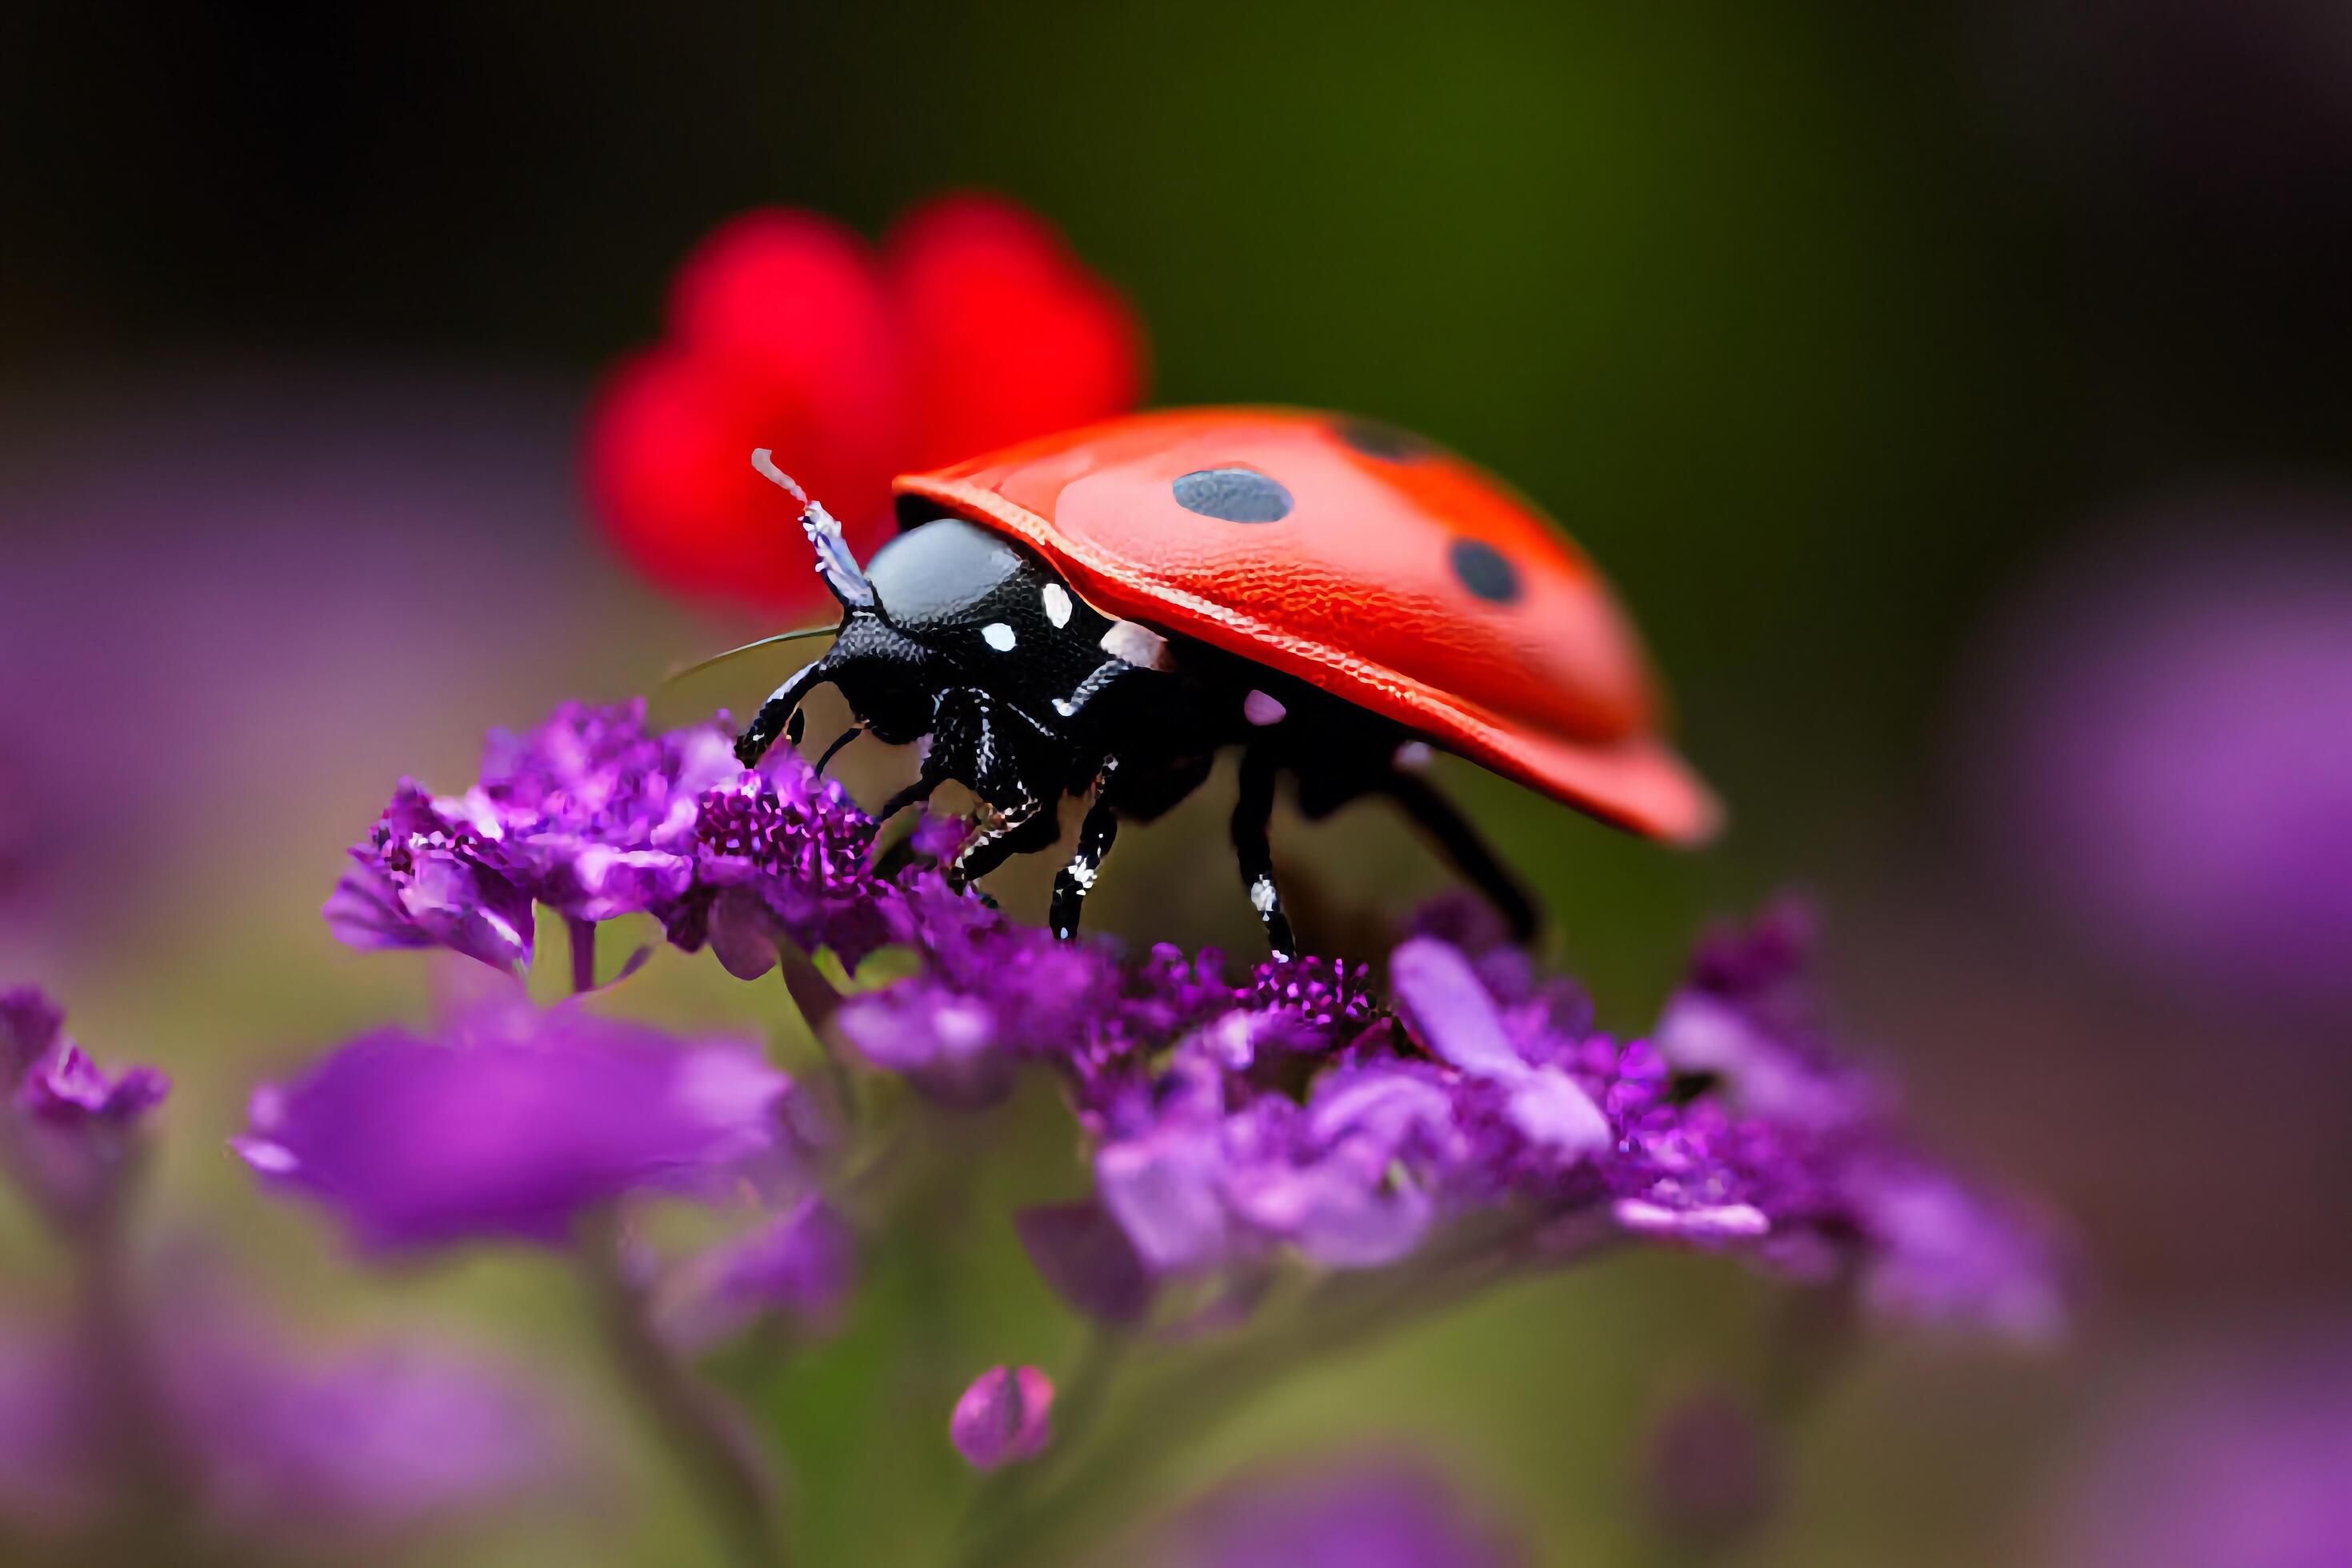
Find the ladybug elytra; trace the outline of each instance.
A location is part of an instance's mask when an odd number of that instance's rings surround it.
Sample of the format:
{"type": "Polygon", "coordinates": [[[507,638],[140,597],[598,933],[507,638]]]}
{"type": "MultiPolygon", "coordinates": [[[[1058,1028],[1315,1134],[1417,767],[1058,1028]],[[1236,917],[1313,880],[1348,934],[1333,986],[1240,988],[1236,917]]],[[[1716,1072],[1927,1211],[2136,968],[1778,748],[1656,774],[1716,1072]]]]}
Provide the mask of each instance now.
{"type": "Polygon", "coordinates": [[[1719,816],[1709,792],[1660,737],[1654,689],[1634,633],[1593,567],[1549,521],[1494,478],[1402,432],[1343,416],[1285,409],[1212,408],[1134,415],[895,481],[900,531],[861,568],[830,517],[759,453],[754,462],[798,498],[823,577],[844,608],[832,647],[778,689],[737,742],[747,766],[786,732],[798,739],[800,702],[820,683],[841,690],[862,732],[896,744],[929,737],[919,776],[877,814],[885,820],[954,780],[994,809],[950,869],[966,881],[1058,840],[1061,796],[1091,795],[1074,855],[1054,884],[1050,925],[1069,936],[1123,817],[1150,821],[1201,785],[1223,748],[1241,749],[1240,788],[1231,830],[1245,888],[1277,957],[1296,951],[1272,872],[1266,831],[1278,777],[1288,773],[1308,818],[1376,794],[1401,805],[1525,939],[1538,923],[1530,902],[1465,820],[1399,754],[1426,741],[1633,832],[1684,844],[1707,837],[1719,816]]]}

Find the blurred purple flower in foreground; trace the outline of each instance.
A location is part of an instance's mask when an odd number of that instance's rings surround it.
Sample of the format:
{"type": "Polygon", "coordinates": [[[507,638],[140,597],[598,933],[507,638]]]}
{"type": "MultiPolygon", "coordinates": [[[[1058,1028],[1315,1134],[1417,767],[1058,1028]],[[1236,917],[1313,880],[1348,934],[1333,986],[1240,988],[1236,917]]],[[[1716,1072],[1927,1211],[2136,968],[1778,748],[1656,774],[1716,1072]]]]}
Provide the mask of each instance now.
{"type": "Polygon", "coordinates": [[[141,1513],[176,1509],[206,1533],[313,1544],[415,1529],[552,1486],[578,1461],[547,1394],[476,1357],[421,1343],[383,1344],[321,1357],[291,1350],[282,1328],[243,1306],[175,1289],[172,1311],[154,1315],[145,1358],[157,1384],[125,1406],[124,1367],[83,1331],[21,1322],[0,1331],[0,1514],[51,1533],[112,1528],[141,1513]]]}
{"type": "Polygon", "coordinates": [[[334,1211],[362,1246],[384,1251],[492,1237],[564,1244],[586,1212],[639,1189],[711,1193],[741,1179],[754,1161],[785,1152],[782,1109],[792,1084],[751,1045],[733,1041],[684,1044],[646,1026],[597,1017],[569,1003],[541,1012],[508,996],[464,1012],[437,1040],[391,1028],[354,1040],[290,1083],[257,1089],[237,1152],[271,1184],[302,1191],[334,1211]]]}
{"type": "Polygon", "coordinates": [[[782,1314],[798,1329],[821,1331],[829,1328],[845,1305],[856,1279],[855,1240],[845,1223],[820,1198],[808,1195],[733,1240],[707,1248],[677,1267],[664,1285],[659,1309],[664,1332],[676,1344],[689,1351],[709,1347],[771,1314],[782,1314]]]}
{"type": "Polygon", "coordinates": [[[1165,1531],[1145,1559],[1160,1568],[1507,1568],[1529,1561],[1526,1552],[1495,1527],[1472,1516],[1440,1477],[1419,1464],[1400,1458],[1360,1462],[1318,1473],[1262,1479],[1221,1491],[1195,1505],[1165,1531]]]}
{"type": "Polygon", "coordinates": [[[29,988],[0,994],[0,1055],[10,1089],[0,1129],[7,1172],[51,1219],[79,1276],[74,1317],[60,1323],[19,1321],[0,1326],[0,1518],[71,1542],[76,1560],[157,1561],[165,1549],[194,1553],[190,1534],[281,1552],[414,1529],[551,1485],[572,1465],[555,1413],[539,1392],[472,1359],[424,1346],[390,1346],[324,1361],[291,1351],[286,1333],[199,1268],[173,1268],[168,1308],[134,1260],[126,1223],[149,1116],[166,1093],[162,1075],[140,1067],[110,1077],[65,1036],[60,1010],[29,988]]]}
{"type": "Polygon", "coordinates": [[[1050,1414],[1055,1390],[1046,1375],[1033,1366],[995,1367],[979,1376],[958,1400],[950,1419],[950,1436],[960,1453],[975,1469],[989,1470],[1034,1458],[1042,1453],[1052,1438],[1050,1414]]]}
{"type": "Polygon", "coordinates": [[[2035,900],[2136,974],[2175,990],[2196,988],[2236,1009],[2266,1001],[2344,1017],[2352,1009],[2352,547],[2314,526],[2342,518],[2255,499],[2200,506],[2161,545],[2090,550],[2050,576],[2005,625],[1967,734],[1988,844],[2035,900]]]}
{"type": "Polygon", "coordinates": [[[2210,1369],[2128,1398],[2063,1502],[2051,1561],[2065,1568],[2336,1568],[2352,1556],[2352,1357],[2340,1342],[2224,1370],[2210,1369]]]}

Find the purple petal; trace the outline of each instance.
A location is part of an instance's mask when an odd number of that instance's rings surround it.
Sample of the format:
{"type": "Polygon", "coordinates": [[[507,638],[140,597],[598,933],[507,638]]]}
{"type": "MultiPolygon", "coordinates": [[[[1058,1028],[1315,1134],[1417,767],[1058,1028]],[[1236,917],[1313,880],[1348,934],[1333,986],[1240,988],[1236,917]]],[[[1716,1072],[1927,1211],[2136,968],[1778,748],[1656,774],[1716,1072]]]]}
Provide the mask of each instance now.
{"type": "Polygon", "coordinates": [[[1153,1282],[1127,1231],[1095,1202],[1027,1207],[1014,1215],[1017,1233],[1034,1266],[1064,1300],[1088,1316],[1121,1324],[1139,1321],[1150,1310],[1153,1282]]]}
{"type": "Polygon", "coordinates": [[[248,1163],[274,1184],[301,1189],[335,1211],[364,1247],[392,1249],[499,1235],[561,1244],[583,1210],[639,1188],[708,1188],[777,1142],[788,1081],[747,1044],[678,1042],[646,1027],[605,1020],[567,1005],[541,1014],[505,1008],[467,1020],[453,1045],[388,1029],[352,1042],[291,1083],[256,1092],[248,1133],[234,1144],[248,1163]]]}
{"type": "Polygon", "coordinates": [[[1525,1139],[1564,1165],[1608,1149],[1614,1138],[1607,1117],[1574,1080],[1555,1068],[1531,1066],[1512,1043],[1493,998],[1461,952],[1432,938],[1408,940],[1391,956],[1391,973],[1400,1004],[1438,1056],[1471,1075],[1504,1086],[1507,1118],[1525,1139]]]}
{"type": "Polygon", "coordinates": [[[1440,941],[1425,937],[1408,940],[1395,950],[1391,959],[1391,979],[1400,1005],[1435,1054],[1456,1068],[1480,1077],[1507,1080],[1524,1071],[1526,1067],[1506,1034],[1494,1002],[1462,953],[1440,941]]]}
{"type": "Polygon", "coordinates": [[[1528,1562],[1524,1552],[1493,1527],[1474,1518],[1439,1477],[1411,1460],[1375,1459],[1322,1474],[1275,1476],[1224,1490],[1189,1510],[1166,1533],[1163,1552],[1151,1558],[1173,1568],[1507,1568],[1528,1562]]]}
{"type": "Polygon", "coordinates": [[[1097,1185],[1103,1205],[1129,1236],[1141,1259],[1154,1273],[1168,1274],[1209,1266],[1224,1258],[1230,1231],[1222,1184],[1226,1166],[1214,1131],[1178,1126],[1136,1140],[1105,1145],[1095,1156],[1097,1185]]]}
{"type": "Polygon", "coordinates": [[[676,1342],[692,1351],[713,1345],[770,1311],[786,1312],[804,1326],[824,1326],[838,1311],[852,1288],[856,1266],[855,1242],[847,1227],[821,1199],[810,1197],[747,1235],[709,1249],[688,1263],[664,1295],[665,1329],[676,1342]]]}
{"type": "Polygon", "coordinates": [[[1750,1204],[1727,1204],[1679,1209],[1643,1199],[1622,1198],[1612,1206],[1615,1218],[1626,1229],[1648,1236],[1700,1244],[1748,1239],[1763,1236],[1771,1229],[1769,1216],[1750,1204]]]}

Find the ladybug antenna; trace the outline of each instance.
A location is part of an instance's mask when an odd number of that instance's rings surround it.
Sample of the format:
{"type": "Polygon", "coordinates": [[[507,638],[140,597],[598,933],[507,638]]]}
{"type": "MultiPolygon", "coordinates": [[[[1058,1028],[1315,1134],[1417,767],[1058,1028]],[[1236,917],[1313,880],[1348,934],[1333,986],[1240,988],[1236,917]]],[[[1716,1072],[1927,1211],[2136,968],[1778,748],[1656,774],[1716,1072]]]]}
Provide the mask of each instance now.
{"type": "Polygon", "coordinates": [[[839,626],[828,625],[791,630],[755,640],[674,668],[664,679],[664,685],[671,685],[719,665],[756,650],[783,643],[822,637],[829,637],[838,636],[839,626]]]}
{"type": "Polygon", "coordinates": [[[751,465],[761,474],[802,503],[801,525],[817,554],[817,570],[835,596],[847,608],[876,607],[877,595],[847,544],[841,525],[824,507],[808,496],[799,484],[775,465],[771,448],[759,448],[751,453],[751,465]]]}

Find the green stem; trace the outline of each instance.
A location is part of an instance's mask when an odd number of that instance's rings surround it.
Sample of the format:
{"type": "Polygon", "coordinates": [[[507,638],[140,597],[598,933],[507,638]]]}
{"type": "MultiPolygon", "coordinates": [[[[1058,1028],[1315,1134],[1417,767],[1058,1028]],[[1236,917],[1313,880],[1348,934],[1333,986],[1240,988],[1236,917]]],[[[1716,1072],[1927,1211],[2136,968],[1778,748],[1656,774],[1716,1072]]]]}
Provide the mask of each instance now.
{"type": "MultiPolygon", "coordinates": [[[[1053,1551],[1105,1516],[1126,1517],[1148,1493],[1168,1464],[1235,1414],[1252,1398],[1286,1376],[1350,1350],[1508,1278],[1571,1260],[1550,1249],[1531,1254],[1531,1231],[1473,1236],[1409,1265],[1375,1273],[1329,1276],[1297,1302],[1281,1329],[1222,1344],[1207,1356],[1171,1355],[1133,1399],[1117,1427],[1082,1456],[1072,1449],[1052,1476],[1041,1473],[1009,1504],[964,1538],[961,1568],[992,1568],[1013,1561],[1046,1561],[1053,1551]]],[[[1573,1258],[1590,1256],[1597,1241],[1574,1251],[1573,1258]]]]}
{"type": "MultiPolygon", "coordinates": [[[[1134,1339],[1133,1332],[1108,1325],[1097,1325],[1088,1338],[1076,1366],[1059,1391],[1054,1408],[1052,1450],[1056,1454],[1080,1452],[1102,1414],[1134,1339]]],[[[1000,1521],[1012,1521],[1031,1507],[1039,1487],[1051,1475],[1051,1465],[1024,1464],[1000,1469],[985,1479],[975,1493],[958,1538],[968,1541],[992,1538],[1000,1532],[1000,1521]]]]}
{"type": "Polygon", "coordinates": [[[570,949],[572,989],[576,995],[594,989],[595,980],[597,927],[593,921],[567,916],[565,921],[570,949]]]}
{"type": "Polygon", "coordinates": [[[581,1272],[596,1305],[607,1352],[619,1374],[690,1476],[728,1541],[733,1561],[748,1568],[781,1568],[789,1562],[776,1483],[754,1438],[738,1412],[711,1388],[698,1381],[660,1336],[654,1324],[646,1292],[622,1257],[619,1228],[609,1215],[590,1226],[579,1250],[581,1272]]]}

